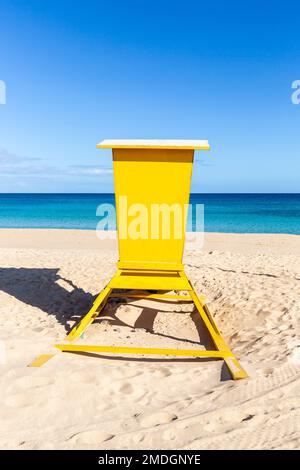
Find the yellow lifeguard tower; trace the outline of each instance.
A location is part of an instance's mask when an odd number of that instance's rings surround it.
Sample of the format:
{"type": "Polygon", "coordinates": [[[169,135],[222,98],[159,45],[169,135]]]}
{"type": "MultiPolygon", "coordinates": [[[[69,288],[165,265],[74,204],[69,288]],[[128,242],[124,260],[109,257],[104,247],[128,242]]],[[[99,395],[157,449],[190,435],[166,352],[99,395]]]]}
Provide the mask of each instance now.
{"type": "MultiPolygon", "coordinates": [[[[116,273],[108,284],[97,297],[91,309],[72,329],[66,338],[67,343],[55,345],[62,351],[130,354],[179,356],[224,359],[233,379],[240,379],[246,377],[246,373],[223,339],[208,309],[203,294],[199,297],[186,275],[182,263],[185,235],[185,229],[194,154],[194,150],[206,150],[210,148],[206,140],[103,140],[97,148],[112,148],[113,155],[119,256],[119,260],[116,273]],[[163,349],[89,345],[73,343],[98,316],[110,297],[149,298],[182,301],[193,301],[217,349],[211,351],[200,349],[163,349]],[[177,211],[177,223],[170,217],[164,232],[160,230],[160,213],[163,208],[170,214],[177,211]],[[113,289],[124,290],[121,294],[115,293],[113,289]],[[129,224],[128,216],[134,219],[129,224]]],[[[40,365],[50,358],[45,355],[30,365],[40,365]]]]}

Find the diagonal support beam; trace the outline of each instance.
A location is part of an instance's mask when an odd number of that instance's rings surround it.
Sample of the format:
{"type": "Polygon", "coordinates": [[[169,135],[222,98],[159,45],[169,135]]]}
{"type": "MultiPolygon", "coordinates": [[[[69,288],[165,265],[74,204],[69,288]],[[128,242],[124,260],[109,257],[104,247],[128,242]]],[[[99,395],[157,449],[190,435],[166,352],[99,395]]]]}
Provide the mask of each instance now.
{"type": "Polygon", "coordinates": [[[40,367],[43,365],[55,356],[54,354],[43,354],[39,356],[33,361],[29,364],[28,363],[27,367],[40,367]]]}
{"type": "MultiPolygon", "coordinates": [[[[191,283],[190,282],[191,288],[189,292],[200,315],[206,327],[207,328],[216,347],[220,351],[226,351],[227,353],[226,357],[224,357],[225,362],[233,379],[235,380],[242,379],[248,377],[246,372],[239,363],[238,361],[221,335],[214,320],[210,313],[207,305],[202,303],[191,283]]],[[[183,272],[181,276],[186,276],[183,272]]]]}
{"type": "Polygon", "coordinates": [[[86,315],[73,327],[69,333],[66,338],[67,340],[72,341],[79,337],[85,330],[95,319],[99,314],[106,304],[112,289],[107,286],[98,296],[95,300],[92,307],[86,315]]]}

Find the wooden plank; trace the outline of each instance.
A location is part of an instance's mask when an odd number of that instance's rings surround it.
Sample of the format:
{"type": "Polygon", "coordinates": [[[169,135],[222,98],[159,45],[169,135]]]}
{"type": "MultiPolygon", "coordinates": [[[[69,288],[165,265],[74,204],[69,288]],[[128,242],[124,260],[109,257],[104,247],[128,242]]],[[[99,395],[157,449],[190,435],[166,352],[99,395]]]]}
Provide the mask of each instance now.
{"type": "Polygon", "coordinates": [[[95,147],[100,148],[131,148],[140,149],[146,148],[157,149],[189,149],[194,150],[198,149],[203,150],[209,150],[210,146],[207,140],[194,140],[172,139],[104,139],[95,147]]]}
{"type": "Polygon", "coordinates": [[[122,293],[115,293],[110,295],[110,298],[121,298],[119,299],[126,298],[148,299],[165,300],[180,300],[186,302],[193,302],[189,295],[161,294],[152,294],[148,293],[140,294],[124,292],[124,293],[120,292],[122,293]]]}
{"type": "Polygon", "coordinates": [[[28,367],[39,367],[46,363],[47,362],[53,357],[54,357],[54,354],[45,354],[38,356],[34,361],[29,364],[28,363],[28,367]]]}
{"type": "Polygon", "coordinates": [[[115,277],[110,281],[109,286],[111,288],[129,289],[156,290],[164,290],[168,291],[175,290],[186,290],[190,289],[190,285],[186,280],[176,276],[142,275],[130,275],[122,274],[121,276],[115,277]]]}
{"type": "Polygon", "coordinates": [[[131,354],[146,355],[177,356],[190,357],[223,358],[223,359],[229,355],[226,351],[214,351],[190,349],[178,349],[144,348],[134,347],[112,346],[84,345],[72,344],[56,344],[55,347],[65,352],[85,352],[108,353],[131,354]]]}

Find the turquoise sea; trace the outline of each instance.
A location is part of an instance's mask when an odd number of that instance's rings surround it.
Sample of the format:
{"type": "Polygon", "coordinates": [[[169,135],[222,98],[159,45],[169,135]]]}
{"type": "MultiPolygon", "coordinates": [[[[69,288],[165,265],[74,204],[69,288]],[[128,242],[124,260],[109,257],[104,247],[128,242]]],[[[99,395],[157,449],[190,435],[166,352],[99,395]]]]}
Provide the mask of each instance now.
{"type": "MultiPolygon", "coordinates": [[[[300,234],[300,194],[192,194],[190,198],[191,205],[204,204],[204,229],[208,232],[264,233],[277,233],[300,234]]],[[[0,228],[53,228],[94,230],[101,218],[95,214],[97,207],[102,203],[114,204],[114,194],[0,194],[0,228]]],[[[189,215],[189,227],[195,230],[195,225],[193,219],[193,210],[189,215]]],[[[110,221],[115,228],[115,220],[110,221]]]]}

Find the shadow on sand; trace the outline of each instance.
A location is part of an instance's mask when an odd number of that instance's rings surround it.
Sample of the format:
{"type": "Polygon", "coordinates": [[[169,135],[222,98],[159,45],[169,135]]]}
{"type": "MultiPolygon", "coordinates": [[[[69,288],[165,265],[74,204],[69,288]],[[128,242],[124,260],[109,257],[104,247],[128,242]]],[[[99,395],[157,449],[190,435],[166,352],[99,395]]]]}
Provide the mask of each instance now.
{"type": "Polygon", "coordinates": [[[40,309],[50,315],[54,315],[57,321],[65,327],[67,332],[69,328],[67,323],[71,320],[78,321],[93,303],[94,296],[77,287],[69,280],[62,278],[58,273],[60,269],[36,268],[0,268],[0,289],[24,303],[40,309]],[[67,283],[70,288],[69,290],[59,284],[60,281],[67,283]]]}

